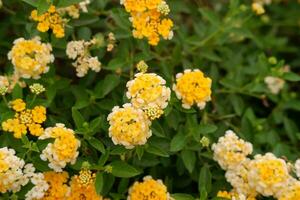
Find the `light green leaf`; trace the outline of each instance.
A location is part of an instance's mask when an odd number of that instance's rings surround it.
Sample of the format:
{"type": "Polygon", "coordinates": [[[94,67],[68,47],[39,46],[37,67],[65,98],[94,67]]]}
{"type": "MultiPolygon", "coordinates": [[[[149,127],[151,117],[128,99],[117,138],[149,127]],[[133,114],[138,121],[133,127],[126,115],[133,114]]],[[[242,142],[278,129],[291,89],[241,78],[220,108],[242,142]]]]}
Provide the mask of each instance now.
{"type": "Polygon", "coordinates": [[[99,194],[101,194],[104,182],[103,178],[103,174],[101,172],[97,172],[95,182],[95,187],[97,194],[101,195],[99,194]]]}

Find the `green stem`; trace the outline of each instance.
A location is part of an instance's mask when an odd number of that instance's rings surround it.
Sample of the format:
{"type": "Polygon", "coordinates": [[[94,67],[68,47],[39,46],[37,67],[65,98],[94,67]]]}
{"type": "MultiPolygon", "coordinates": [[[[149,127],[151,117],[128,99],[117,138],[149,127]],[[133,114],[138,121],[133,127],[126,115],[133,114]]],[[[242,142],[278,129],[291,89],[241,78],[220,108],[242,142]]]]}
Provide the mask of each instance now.
{"type": "Polygon", "coordinates": [[[33,105],[36,99],[37,95],[35,94],[29,106],[30,107],[33,105]]]}
{"type": "Polygon", "coordinates": [[[13,15],[16,15],[16,12],[12,10],[5,6],[3,6],[2,9],[6,12],[13,15]]]}
{"type": "Polygon", "coordinates": [[[8,108],[9,106],[8,102],[5,96],[3,95],[2,94],[2,98],[5,103],[7,106],[8,108]]]}

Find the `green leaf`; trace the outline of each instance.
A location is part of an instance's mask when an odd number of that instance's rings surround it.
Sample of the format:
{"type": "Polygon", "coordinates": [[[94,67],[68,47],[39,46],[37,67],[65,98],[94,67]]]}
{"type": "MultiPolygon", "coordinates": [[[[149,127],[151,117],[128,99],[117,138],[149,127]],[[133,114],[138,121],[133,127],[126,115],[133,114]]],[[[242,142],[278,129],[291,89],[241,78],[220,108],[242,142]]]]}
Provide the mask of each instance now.
{"type": "Polygon", "coordinates": [[[203,17],[208,20],[211,24],[215,26],[219,26],[220,24],[220,20],[218,16],[217,17],[216,13],[209,9],[203,8],[199,8],[199,10],[203,17]]]}
{"type": "Polygon", "coordinates": [[[56,5],[59,7],[67,7],[74,4],[77,4],[83,1],[81,0],[60,0],[58,4],[56,5]]]}
{"type": "Polygon", "coordinates": [[[212,176],[208,166],[207,165],[206,163],[202,168],[201,168],[199,177],[198,182],[198,189],[201,194],[204,190],[207,194],[208,193],[211,191],[212,185],[212,176]]]}
{"type": "Polygon", "coordinates": [[[122,161],[115,161],[110,164],[112,167],[112,174],[117,177],[128,178],[136,176],[140,174],[141,172],[141,171],[130,165],[122,161]]]}
{"type": "Polygon", "coordinates": [[[21,0],[24,2],[34,7],[38,7],[38,1],[36,0],[21,0]]]}
{"type": "Polygon", "coordinates": [[[207,135],[205,134],[213,133],[217,130],[217,126],[216,126],[212,124],[200,124],[198,127],[198,131],[202,134],[207,135]]]}
{"type": "Polygon", "coordinates": [[[175,135],[171,141],[170,147],[170,151],[175,152],[180,151],[185,145],[187,137],[186,136],[184,133],[177,133],[179,134],[175,135]]]}
{"type": "Polygon", "coordinates": [[[78,110],[74,108],[72,108],[72,115],[73,121],[74,121],[77,128],[81,128],[82,127],[84,122],[85,122],[85,119],[84,118],[78,110]]]}
{"type": "Polygon", "coordinates": [[[92,138],[88,140],[89,144],[99,151],[104,154],[105,152],[105,148],[102,142],[97,139],[93,137],[92,138]]]}
{"type": "Polygon", "coordinates": [[[173,194],[170,196],[176,200],[194,200],[196,199],[192,196],[188,194],[187,194],[175,193],[177,194],[173,194]]]}
{"type": "Polygon", "coordinates": [[[39,15],[42,15],[43,14],[49,9],[50,5],[46,0],[38,0],[37,9],[39,15]]]}
{"type": "Polygon", "coordinates": [[[144,147],[143,146],[139,146],[135,148],[136,152],[137,155],[139,160],[141,160],[144,154],[144,147]]]}
{"type": "Polygon", "coordinates": [[[122,69],[127,66],[128,66],[128,64],[125,58],[114,58],[116,59],[111,60],[106,67],[104,67],[105,69],[112,70],[122,69]]]}
{"type": "Polygon", "coordinates": [[[300,76],[298,74],[291,72],[286,72],[285,74],[284,72],[283,79],[284,79],[289,81],[296,82],[300,81],[300,76]]]}
{"type": "Polygon", "coordinates": [[[99,99],[103,98],[110,93],[113,89],[119,85],[120,81],[120,77],[116,75],[112,74],[109,74],[101,81],[96,85],[95,90],[95,97],[99,99]]]}
{"type": "Polygon", "coordinates": [[[245,108],[244,102],[242,98],[240,96],[234,95],[230,95],[230,100],[234,109],[235,113],[239,116],[241,116],[245,108]]]}
{"type": "Polygon", "coordinates": [[[97,194],[101,195],[99,194],[101,194],[104,182],[103,178],[103,174],[101,172],[97,172],[95,182],[95,187],[97,194]]]}
{"type": "Polygon", "coordinates": [[[153,122],[151,128],[153,132],[153,134],[157,136],[158,137],[165,138],[166,136],[164,130],[160,124],[158,123],[160,122],[154,121],[153,122]]]}
{"type": "Polygon", "coordinates": [[[14,100],[19,98],[22,99],[23,97],[23,90],[20,86],[19,84],[16,84],[12,92],[12,96],[14,100]]]}
{"type": "Polygon", "coordinates": [[[194,152],[190,150],[183,150],[181,153],[181,157],[185,166],[189,172],[190,173],[192,173],[194,169],[196,161],[196,156],[195,152],[194,152]]]}
{"type": "Polygon", "coordinates": [[[152,154],[164,157],[169,157],[169,154],[165,151],[159,147],[151,145],[149,145],[146,149],[147,152],[152,154]]]}
{"type": "Polygon", "coordinates": [[[95,132],[97,132],[98,129],[100,129],[102,121],[103,121],[103,116],[101,116],[96,118],[90,122],[90,129],[95,132]]]}

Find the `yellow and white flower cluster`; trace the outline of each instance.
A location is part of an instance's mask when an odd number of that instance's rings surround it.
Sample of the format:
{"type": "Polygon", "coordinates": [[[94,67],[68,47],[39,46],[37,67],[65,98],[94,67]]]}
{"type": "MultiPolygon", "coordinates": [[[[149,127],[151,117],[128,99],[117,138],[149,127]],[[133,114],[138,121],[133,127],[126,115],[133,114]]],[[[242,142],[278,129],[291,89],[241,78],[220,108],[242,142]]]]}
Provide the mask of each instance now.
{"type": "Polygon", "coordinates": [[[13,89],[16,85],[18,85],[23,88],[26,87],[26,83],[24,81],[20,81],[19,78],[20,78],[18,74],[15,73],[9,76],[4,76],[0,75],[0,88],[6,88],[6,92],[9,93],[11,93],[13,89]]]}
{"type": "Polygon", "coordinates": [[[13,149],[9,149],[6,147],[2,147],[4,148],[0,148],[0,193],[12,192],[14,193],[20,191],[21,187],[27,184],[32,176],[33,176],[35,170],[32,165],[28,164],[26,166],[24,160],[21,159],[16,156],[15,157],[15,152],[13,149]]]}
{"type": "Polygon", "coordinates": [[[133,107],[132,104],[124,104],[122,108],[115,106],[112,111],[108,116],[107,120],[108,120],[110,125],[109,130],[109,135],[112,139],[112,140],[115,145],[119,144],[123,145],[127,148],[130,149],[137,145],[142,145],[146,143],[148,138],[152,135],[151,129],[150,128],[151,122],[148,118],[146,114],[141,109],[133,107]]]}
{"type": "Polygon", "coordinates": [[[269,0],[253,0],[252,5],[252,9],[254,13],[255,11],[256,15],[261,15],[265,13],[264,5],[268,5],[273,1],[269,0]]]}
{"type": "Polygon", "coordinates": [[[134,29],[133,34],[134,37],[140,39],[147,38],[150,45],[157,45],[159,41],[161,35],[165,39],[172,39],[173,35],[173,31],[171,30],[173,26],[173,21],[167,17],[170,11],[168,4],[163,0],[154,0],[150,1],[146,0],[121,0],[120,3],[125,6],[126,11],[130,13],[130,20],[134,29]]]}
{"type": "Polygon", "coordinates": [[[95,39],[93,39],[89,41],[80,40],[78,41],[71,41],[67,44],[66,53],[69,58],[74,60],[76,61],[71,64],[76,68],[77,75],[78,77],[82,77],[86,75],[89,69],[90,69],[96,72],[99,72],[101,68],[101,63],[96,56],[94,57],[90,56],[89,48],[96,43],[95,39]]]}
{"type": "Polygon", "coordinates": [[[240,139],[231,131],[227,131],[225,136],[219,139],[218,143],[212,145],[212,149],[214,152],[214,158],[226,172],[226,179],[233,187],[232,192],[227,192],[225,191],[219,192],[218,197],[222,197],[232,199],[238,199],[255,200],[257,195],[262,195],[267,197],[272,196],[281,200],[295,200],[300,199],[300,182],[291,176],[290,172],[290,168],[286,161],[280,158],[277,158],[273,153],[266,153],[264,156],[259,154],[254,156],[254,159],[249,159],[247,156],[252,153],[252,146],[251,144],[240,139]]]}
{"type": "Polygon", "coordinates": [[[39,37],[34,38],[29,40],[25,40],[24,38],[20,38],[14,41],[14,45],[11,50],[8,54],[8,59],[11,60],[14,67],[14,72],[19,76],[23,78],[31,78],[36,79],[40,78],[41,74],[47,73],[49,69],[48,65],[54,61],[54,57],[51,53],[52,49],[51,45],[48,43],[42,43],[39,37]]]}
{"type": "Polygon", "coordinates": [[[80,140],[76,139],[74,131],[71,129],[66,128],[64,124],[56,124],[56,126],[45,129],[44,133],[38,138],[41,139],[53,138],[55,139],[53,143],[49,143],[40,156],[42,160],[46,161],[46,160],[50,161],[48,166],[52,169],[57,172],[61,172],[64,167],[69,163],[74,164],[76,161],[78,154],[79,154],[78,149],[80,146],[80,140]]]}
{"type": "Polygon", "coordinates": [[[264,81],[271,93],[276,95],[279,94],[280,91],[284,88],[285,82],[284,80],[278,77],[270,76],[266,76],[268,77],[265,77],[264,81]]]}
{"type": "MultiPolygon", "coordinates": [[[[45,189],[43,193],[36,192],[39,194],[34,194],[31,192],[27,196],[31,195],[31,197],[35,196],[34,200],[38,199],[43,200],[80,200],[84,199],[89,200],[105,200],[101,195],[97,194],[94,184],[95,184],[95,174],[90,171],[91,170],[86,169],[82,169],[78,175],[74,175],[69,182],[69,175],[66,171],[60,172],[53,172],[55,171],[43,172],[43,177],[45,178],[36,180],[36,182],[40,182],[39,187],[45,189]],[[47,188],[42,184],[46,183],[49,187],[47,188]]],[[[34,191],[33,189],[30,191],[34,191]]],[[[30,200],[32,199],[27,199],[30,200]]]]}
{"type": "Polygon", "coordinates": [[[80,11],[87,13],[88,11],[87,7],[90,3],[90,0],[84,0],[76,4],[66,7],[62,8],[58,8],[57,11],[60,15],[67,15],[74,19],[78,19],[80,16],[80,11]]]}
{"type": "Polygon", "coordinates": [[[42,199],[44,196],[46,192],[49,188],[49,186],[44,177],[43,173],[37,173],[33,174],[33,175],[31,179],[31,183],[35,186],[32,189],[27,192],[25,196],[25,200],[33,200],[42,199]]]}
{"type": "Polygon", "coordinates": [[[44,129],[43,130],[42,123],[47,120],[46,119],[46,108],[42,106],[36,106],[32,109],[26,109],[26,103],[21,99],[17,99],[11,102],[10,101],[10,105],[15,112],[15,117],[2,122],[2,126],[3,130],[9,132],[13,133],[15,138],[21,138],[21,137],[29,132],[31,135],[35,136],[39,136],[43,133],[44,129]]]}
{"type": "Polygon", "coordinates": [[[151,120],[158,118],[163,111],[167,106],[170,99],[171,91],[168,87],[165,86],[166,82],[163,78],[154,73],[137,73],[134,79],[126,83],[127,89],[128,89],[126,94],[127,98],[131,100],[131,104],[136,108],[142,109],[147,113],[151,120]],[[155,110],[157,112],[155,115],[155,110]]]}
{"type": "Polygon", "coordinates": [[[46,32],[50,30],[52,30],[52,31],[56,38],[63,38],[65,35],[65,29],[64,31],[65,25],[67,20],[61,17],[56,8],[54,5],[51,5],[47,11],[47,12],[44,13],[40,15],[39,14],[37,10],[33,10],[31,13],[31,18],[38,23],[37,26],[37,30],[41,32],[46,32]]]}
{"type": "Polygon", "coordinates": [[[161,180],[156,180],[151,177],[151,176],[148,176],[144,177],[143,182],[135,182],[131,188],[129,189],[129,193],[127,199],[128,200],[172,200],[169,193],[168,194],[167,188],[163,183],[161,180]]]}
{"type": "Polygon", "coordinates": [[[144,145],[152,134],[150,127],[151,125],[151,121],[160,117],[163,113],[163,111],[167,106],[170,99],[171,90],[165,86],[166,82],[163,78],[153,73],[146,73],[145,69],[143,72],[136,74],[134,79],[127,82],[127,96],[131,101],[131,103],[124,104],[122,108],[115,106],[110,114],[109,114],[107,119],[110,125],[109,131],[109,135],[114,143],[123,145],[127,148],[133,148],[137,145],[144,145]]]}
{"type": "Polygon", "coordinates": [[[244,141],[244,140],[238,138],[236,134],[233,131],[230,130],[226,131],[225,136],[219,138],[218,143],[212,145],[212,149],[214,152],[213,159],[218,162],[221,167],[225,170],[229,169],[233,169],[243,161],[247,159],[245,158],[252,153],[253,147],[252,149],[252,144],[244,141]]]}
{"type": "Polygon", "coordinates": [[[205,77],[203,73],[199,69],[195,69],[193,70],[187,69],[182,73],[178,73],[176,76],[176,84],[173,85],[173,90],[175,91],[177,98],[182,100],[182,107],[186,109],[190,109],[195,103],[200,109],[204,109],[206,105],[206,101],[207,102],[211,100],[211,86],[212,82],[210,78],[205,77]]]}
{"type": "Polygon", "coordinates": [[[295,166],[295,171],[298,178],[300,178],[300,159],[297,159],[294,166],[295,166]]]}

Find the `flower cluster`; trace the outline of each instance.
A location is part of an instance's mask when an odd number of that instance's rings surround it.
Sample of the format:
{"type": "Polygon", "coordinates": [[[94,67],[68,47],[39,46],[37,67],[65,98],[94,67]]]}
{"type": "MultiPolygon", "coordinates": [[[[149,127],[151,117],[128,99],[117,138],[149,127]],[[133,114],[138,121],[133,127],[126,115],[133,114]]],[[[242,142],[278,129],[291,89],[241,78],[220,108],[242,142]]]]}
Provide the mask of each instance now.
{"type": "Polygon", "coordinates": [[[44,86],[38,83],[35,83],[29,86],[30,90],[32,93],[37,95],[45,91],[45,90],[44,86]]]}
{"type": "Polygon", "coordinates": [[[110,32],[108,35],[108,38],[107,51],[110,52],[113,50],[116,42],[116,39],[114,33],[110,32]]]}
{"type": "Polygon", "coordinates": [[[95,182],[95,174],[90,171],[91,170],[86,169],[82,169],[79,174],[80,175],[75,175],[72,179],[70,183],[70,189],[71,187],[70,196],[66,199],[69,200],[79,200],[83,199],[90,200],[103,200],[103,197],[97,194],[95,188],[94,184],[95,182]]]}
{"type": "Polygon", "coordinates": [[[261,15],[265,13],[264,5],[267,5],[271,3],[271,0],[254,0],[252,4],[252,9],[255,13],[257,15],[261,15]]]}
{"type": "Polygon", "coordinates": [[[265,77],[264,81],[271,93],[276,95],[279,94],[279,93],[283,88],[285,84],[285,81],[282,79],[278,77],[270,76],[266,76],[268,77],[265,77]]]}
{"type": "Polygon", "coordinates": [[[4,148],[0,148],[0,193],[12,192],[16,192],[20,191],[21,187],[27,184],[32,176],[35,169],[29,164],[25,165],[25,161],[21,159],[16,156],[15,157],[15,152],[13,149],[9,149],[6,147],[2,147],[4,148]]]}
{"type": "Polygon", "coordinates": [[[42,173],[36,173],[35,175],[34,173],[31,179],[32,184],[34,184],[34,187],[26,193],[25,198],[27,200],[34,200],[43,198],[43,195],[44,197],[46,191],[48,190],[49,186],[47,182],[45,181],[44,174],[42,173]]]}
{"type": "Polygon", "coordinates": [[[246,160],[247,155],[250,155],[252,152],[252,144],[244,141],[244,140],[238,138],[234,132],[230,130],[227,130],[225,136],[219,138],[218,143],[212,145],[212,150],[214,151],[214,155],[213,156],[214,160],[218,162],[221,167],[225,170],[234,168],[243,161],[246,160]]]}
{"type": "Polygon", "coordinates": [[[170,99],[171,92],[169,88],[165,86],[166,82],[163,78],[153,73],[137,73],[134,79],[126,83],[128,89],[126,94],[127,98],[131,100],[131,104],[135,107],[145,110],[151,120],[158,118],[162,114],[162,110],[166,108],[170,99]]]}
{"type": "Polygon", "coordinates": [[[57,172],[50,171],[44,173],[45,181],[48,183],[49,187],[47,191],[45,193],[42,199],[43,200],[58,200],[62,199],[62,200],[66,199],[67,196],[69,196],[70,190],[70,189],[67,184],[67,183],[69,176],[67,172],[55,173],[57,172]]]}
{"type": "Polygon", "coordinates": [[[40,74],[47,73],[49,69],[48,65],[54,61],[54,56],[51,54],[52,48],[50,44],[46,44],[41,42],[39,36],[29,40],[25,40],[24,38],[19,38],[14,41],[14,45],[8,55],[9,60],[11,60],[14,66],[14,70],[17,75],[23,78],[32,78],[36,79],[40,78],[40,74]]]}
{"type": "Polygon", "coordinates": [[[295,171],[298,178],[300,178],[300,159],[298,159],[297,161],[296,159],[295,166],[295,171]]]}
{"type": "Polygon", "coordinates": [[[151,122],[146,115],[141,109],[135,108],[130,104],[124,104],[122,108],[115,106],[112,111],[108,116],[108,120],[110,125],[109,130],[109,136],[111,137],[114,144],[121,144],[128,148],[132,148],[137,145],[141,145],[145,144],[147,140],[152,134],[150,128],[151,122]]]}
{"type": "Polygon", "coordinates": [[[78,19],[80,16],[80,11],[87,13],[88,11],[87,7],[90,3],[90,0],[83,0],[83,1],[73,5],[66,7],[62,8],[58,8],[57,11],[61,16],[66,15],[67,15],[74,19],[78,19]]]}
{"type": "Polygon", "coordinates": [[[248,176],[250,186],[256,189],[256,191],[265,196],[270,196],[275,195],[278,191],[284,187],[288,180],[290,176],[289,175],[288,167],[286,163],[283,159],[277,158],[271,153],[268,153],[264,155],[256,155],[253,161],[249,163],[249,167],[248,176]]]}
{"type": "Polygon", "coordinates": [[[95,38],[90,41],[86,41],[82,40],[76,41],[71,41],[67,44],[66,53],[69,58],[74,60],[76,61],[71,64],[76,68],[77,75],[78,77],[82,77],[86,75],[89,69],[90,69],[96,72],[99,72],[101,68],[101,64],[96,56],[94,57],[90,56],[89,48],[96,43],[96,42],[95,38]]]}
{"type": "Polygon", "coordinates": [[[53,170],[57,172],[61,172],[62,170],[66,165],[68,163],[74,164],[76,161],[78,154],[79,154],[78,149],[80,146],[80,140],[76,139],[74,131],[71,129],[66,128],[64,124],[56,124],[56,126],[54,127],[46,128],[44,132],[39,138],[40,139],[54,138],[55,139],[53,143],[49,143],[40,156],[42,160],[46,161],[47,159],[49,162],[49,167],[53,169],[53,170]]]}
{"type": "Polygon", "coordinates": [[[2,123],[2,127],[4,131],[11,132],[13,133],[15,138],[21,138],[23,134],[25,135],[29,131],[30,134],[35,136],[39,136],[43,133],[44,129],[41,125],[46,119],[46,108],[42,106],[36,106],[32,109],[26,109],[26,103],[21,99],[17,99],[13,101],[10,104],[13,110],[16,111],[15,116],[14,118],[10,119],[7,120],[2,123]]]}
{"type": "Polygon", "coordinates": [[[109,135],[115,144],[121,144],[128,148],[133,148],[137,145],[143,145],[152,134],[150,127],[152,121],[160,117],[163,113],[163,111],[167,106],[170,99],[171,91],[168,87],[165,86],[166,82],[163,78],[153,73],[146,73],[148,66],[143,60],[137,66],[142,72],[136,74],[134,79],[127,82],[127,89],[126,95],[131,102],[123,105],[123,108],[115,106],[107,118],[110,124],[109,135]]]}
{"type": "Polygon", "coordinates": [[[0,74],[0,88],[5,88],[6,92],[4,93],[11,93],[13,89],[16,85],[18,85],[23,88],[26,87],[26,83],[23,81],[18,80],[20,79],[19,75],[16,73],[13,74],[9,76],[1,76],[0,74]]]}
{"type": "Polygon", "coordinates": [[[168,192],[166,187],[161,180],[154,180],[151,176],[148,176],[144,177],[143,182],[135,182],[131,188],[129,190],[129,194],[127,198],[127,200],[139,200],[143,199],[144,200],[171,200],[171,198],[168,192]]]}
{"type": "Polygon", "coordinates": [[[143,0],[121,0],[121,4],[125,6],[126,11],[130,13],[130,20],[134,29],[133,32],[133,36],[140,39],[147,38],[150,45],[157,45],[159,41],[161,35],[165,39],[172,39],[173,35],[172,29],[173,25],[173,21],[167,17],[170,11],[169,7],[164,0],[155,0],[151,1],[143,0]]]}
{"type": "Polygon", "coordinates": [[[276,197],[277,197],[278,200],[296,200],[300,199],[300,181],[298,181],[294,179],[290,179],[290,181],[278,192],[276,197]]]}
{"type": "Polygon", "coordinates": [[[269,197],[270,196],[283,200],[297,200],[300,196],[300,182],[292,177],[290,173],[290,167],[283,159],[277,158],[273,153],[267,153],[264,155],[256,154],[252,160],[246,157],[252,152],[252,148],[251,144],[237,138],[237,136],[231,131],[225,134],[225,136],[220,138],[217,144],[213,144],[212,148],[214,152],[214,158],[226,172],[226,179],[233,187],[233,191],[229,192],[223,191],[219,192],[218,197],[222,197],[232,199],[241,199],[254,200],[258,194],[269,197]],[[234,160],[230,159],[235,156],[234,160]],[[220,157],[221,154],[224,157],[220,157]]]}
{"type": "Polygon", "coordinates": [[[51,29],[56,38],[62,38],[65,36],[65,32],[64,28],[66,21],[66,20],[62,18],[56,9],[57,8],[53,5],[51,5],[46,13],[39,15],[37,10],[33,10],[31,13],[31,17],[34,21],[38,22],[37,29],[41,32],[46,32],[51,29]]]}
{"type": "Polygon", "coordinates": [[[189,109],[195,104],[201,109],[205,108],[206,102],[207,102],[211,100],[211,84],[212,82],[210,78],[205,77],[203,73],[198,69],[194,69],[196,70],[185,70],[184,73],[178,73],[176,76],[176,84],[173,85],[173,90],[175,91],[177,98],[182,100],[182,107],[188,109],[189,109]]]}

